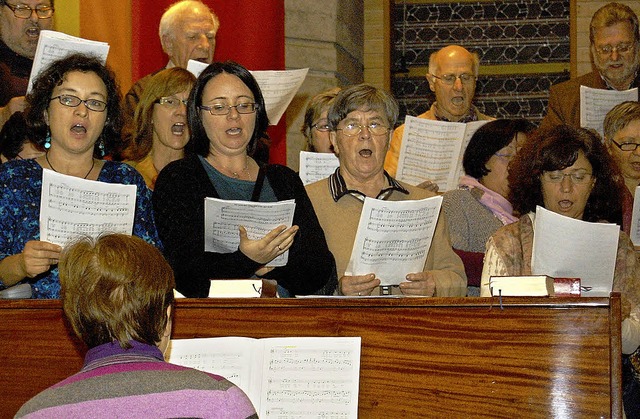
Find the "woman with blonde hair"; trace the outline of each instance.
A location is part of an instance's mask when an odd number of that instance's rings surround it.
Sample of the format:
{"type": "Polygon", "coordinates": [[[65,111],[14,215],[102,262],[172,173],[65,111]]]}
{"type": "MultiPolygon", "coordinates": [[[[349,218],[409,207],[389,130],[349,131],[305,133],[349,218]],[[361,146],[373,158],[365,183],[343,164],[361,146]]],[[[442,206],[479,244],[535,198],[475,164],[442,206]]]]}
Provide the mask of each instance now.
{"type": "Polygon", "coordinates": [[[131,142],[122,154],[125,162],[138,170],[143,176],[148,187],[153,190],[158,173],[169,163],[184,157],[184,149],[190,137],[187,122],[187,101],[190,92],[195,82],[195,75],[180,67],[173,67],[161,71],[154,75],[148,82],[135,112],[131,142]]]}

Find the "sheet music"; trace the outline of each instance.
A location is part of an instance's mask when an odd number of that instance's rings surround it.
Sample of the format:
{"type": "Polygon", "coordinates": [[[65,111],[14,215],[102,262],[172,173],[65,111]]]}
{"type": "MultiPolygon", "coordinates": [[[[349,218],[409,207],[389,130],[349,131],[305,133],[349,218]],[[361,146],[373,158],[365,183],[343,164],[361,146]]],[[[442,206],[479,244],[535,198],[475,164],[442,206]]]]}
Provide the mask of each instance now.
{"type": "MultiPolygon", "coordinates": [[[[304,81],[308,72],[309,68],[301,68],[303,69],[286,70],[250,71],[258,83],[264,98],[266,110],[270,125],[276,125],[279,121],[286,109],[304,81]]],[[[209,65],[193,60],[189,60],[187,68],[190,71],[197,77],[209,65]]]]}
{"type": "Polygon", "coordinates": [[[345,275],[362,275],[374,272],[381,281],[381,285],[396,285],[405,281],[406,274],[423,270],[435,229],[442,201],[442,195],[421,200],[405,201],[387,201],[369,198],[365,199],[351,256],[345,275]]]}
{"type": "Polygon", "coordinates": [[[408,116],[406,117],[397,171],[397,179],[416,186],[426,180],[430,180],[437,184],[441,192],[457,188],[459,178],[463,171],[462,166],[462,156],[473,133],[481,126],[490,121],[477,121],[470,124],[439,121],[408,116]]]}
{"type": "Polygon", "coordinates": [[[319,153],[315,152],[301,151],[300,154],[300,162],[299,166],[300,170],[299,175],[304,185],[307,185],[316,181],[326,178],[332,174],[340,164],[336,155],[332,153],[319,153]]]}
{"type": "Polygon", "coordinates": [[[276,125],[287,108],[304,81],[308,72],[309,68],[301,68],[303,69],[276,71],[250,71],[256,79],[261,89],[264,99],[270,125],[276,125]]]}
{"type": "Polygon", "coordinates": [[[65,57],[74,53],[83,53],[95,55],[101,59],[104,65],[106,61],[109,50],[109,44],[104,42],[89,40],[50,30],[42,30],[40,33],[28,84],[27,94],[31,90],[33,82],[44,68],[54,61],[65,57]]]}
{"type": "Polygon", "coordinates": [[[623,91],[600,89],[591,88],[586,86],[580,86],[580,127],[593,128],[603,137],[603,124],[606,114],[615,106],[625,101],[638,101],[638,88],[635,88],[623,91]]]}
{"type": "Polygon", "coordinates": [[[63,246],[71,240],[81,235],[87,235],[94,238],[105,232],[132,234],[134,221],[137,185],[129,185],[113,184],[83,179],[58,173],[48,169],[43,169],[43,173],[40,212],[40,239],[63,246]]]}
{"type": "MultiPolygon", "coordinates": [[[[275,228],[281,225],[292,226],[295,207],[295,200],[289,200],[274,202],[256,202],[236,200],[226,200],[215,198],[205,198],[205,251],[223,253],[230,253],[236,251],[240,243],[239,230],[240,225],[245,226],[249,239],[259,239],[275,228]]],[[[288,250],[271,261],[267,266],[285,266],[288,260],[288,250]]]]}
{"type": "Polygon", "coordinates": [[[640,185],[635,190],[634,201],[633,205],[632,218],[630,233],[630,237],[635,247],[640,246],[640,185]]]}
{"type": "Polygon", "coordinates": [[[260,417],[297,418],[308,417],[331,418],[357,418],[361,337],[321,337],[271,338],[257,339],[237,337],[171,340],[168,361],[175,364],[187,366],[223,376],[246,392],[260,417]]]}
{"type": "Polygon", "coordinates": [[[608,296],[612,289],[620,228],[617,224],[597,223],[592,223],[567,217],[538,206],[536,210],[531,268],[533,275],[547,275],[553,277],[576,277],[581,278],[581,286],[586,287],[592,287],[590,291],[583,291],[582,296],[608,296]]]}

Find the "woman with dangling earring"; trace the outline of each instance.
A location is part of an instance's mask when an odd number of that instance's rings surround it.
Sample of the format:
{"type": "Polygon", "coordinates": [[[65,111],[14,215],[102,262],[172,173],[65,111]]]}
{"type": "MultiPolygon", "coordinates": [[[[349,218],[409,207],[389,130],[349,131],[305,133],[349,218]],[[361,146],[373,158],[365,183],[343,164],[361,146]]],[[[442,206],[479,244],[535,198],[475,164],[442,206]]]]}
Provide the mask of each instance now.
{"type": "Polygon", "coordinates": [[[127,164],[101,159],[110,150],[114,141],[118,141],[122,124],[119,92],[113,73],[96,58],[89,55],[75,54],[54,62],[40,74],[27,97],[26,119],[30,137],[45,149],[45,154],[33,160],[15,160],[0,166],[0,289],[24,282],[31,284],[33,298],[58,298],[60,289],[57,265],[62,246],[40,240],[40,205],[43,169],[48,169],[62,174],[100,182],[136,185],[136,207],[133,234],[155,245],[160,245],[151,208],[151,195],[141,175],[127,164]]]}

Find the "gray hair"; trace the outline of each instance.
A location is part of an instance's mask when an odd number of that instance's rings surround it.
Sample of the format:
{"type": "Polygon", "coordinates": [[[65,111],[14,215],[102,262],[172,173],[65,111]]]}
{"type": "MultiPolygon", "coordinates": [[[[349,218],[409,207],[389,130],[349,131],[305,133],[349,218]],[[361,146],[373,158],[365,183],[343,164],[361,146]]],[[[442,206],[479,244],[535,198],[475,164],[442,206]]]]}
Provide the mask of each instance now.
{"type": "Polygon", "coordinates": [[[173,33],[177,26],[184,16],[196,9],[203,9],[210,14],[213,22],[214,30],[217,34],[220,24],[219,19],[208,6],[201,1],[197,0],[181,0],[169,6],[162,16],[159,25],[159,36],[162,41],[165,36],[173,36],[173,33]]]}
{"type": "Polygon", "coordinates": [[[331,129],[335,130],[340,121],[346,118],[349,113],[358,110],[378,110],[383,112],[389,124],[389,128],[393,129],[399,114],[399,107],[395,98],[389,93],[383,90],[367,84],[359,84],[344,89],[339,92],[328,111],[328,119],[331,129]]]}

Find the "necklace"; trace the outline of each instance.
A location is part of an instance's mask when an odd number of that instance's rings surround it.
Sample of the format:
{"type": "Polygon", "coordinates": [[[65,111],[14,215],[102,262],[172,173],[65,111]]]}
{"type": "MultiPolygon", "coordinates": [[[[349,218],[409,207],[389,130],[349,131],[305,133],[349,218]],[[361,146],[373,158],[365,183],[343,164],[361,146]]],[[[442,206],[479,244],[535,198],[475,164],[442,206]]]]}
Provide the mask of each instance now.
{"type": "MultiPolygon", "coordinates": [[[[95,163],[95,160],[92,156],[92,163],[91,167],[84,177],[83,178],[83,179],[87,179],[87,178],[92,171],[94,167],[95,163]]],[[[49,152],[45,153],[45,158],[47,162],[50,167],[54,172],[59,173],[52,165],[48,157],[48,153],[49,152]]]]}
{"type": "MultiPolygon", "coordinates": [[[[249,161],[248,156],[245,156],[245,167],[239,172],[234,171],[230,169],[220,162],[214,159],[220,166],[227,171],[227,172],[232,174],[234,178],[239,179],[241,173],[246,173],[248,176],[249,172],[248,167],[249,161]]],[[[213,160],[213,155],[212,158],[213,160]]]]}

